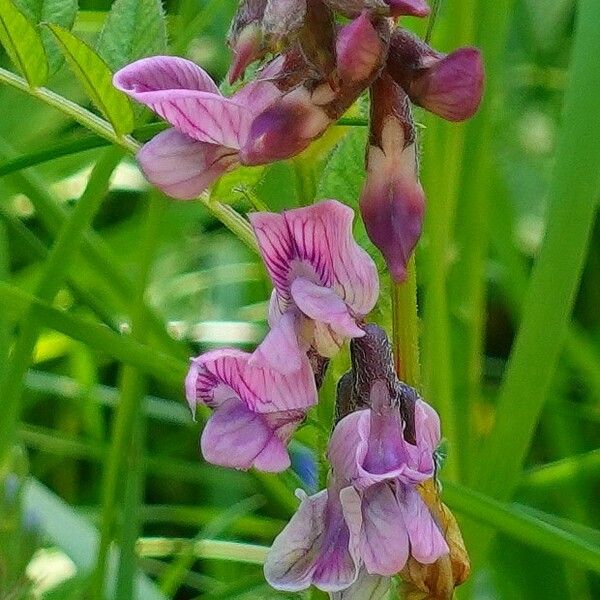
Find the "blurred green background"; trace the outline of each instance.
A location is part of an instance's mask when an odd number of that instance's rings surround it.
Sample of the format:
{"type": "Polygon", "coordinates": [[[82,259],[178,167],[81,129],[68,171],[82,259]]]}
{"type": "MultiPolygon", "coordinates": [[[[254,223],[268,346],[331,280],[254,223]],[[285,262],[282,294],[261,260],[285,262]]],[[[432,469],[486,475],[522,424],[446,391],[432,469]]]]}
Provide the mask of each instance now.
{"type": "MultiPolygon", "coordinates": [[[[331,196],[355,206],[363,181],[365,126],[336,127],[298,160],[229,174],[203,202],[174,202],[151,190],[131,158],[115,147],[83,149],[91,134],[44,101],[10,87],[0,78],[0,366],[5,371],[0,399],[16,399],[18,420],[8,407],[0,413],[1,432],[10,442],[3,458],[0,524],[0,598],[89,598],[90,578],[106,576],[96,565],[97,546],[115,539],[122,552],[108,552],[109,597],[203,599],[310,597],[269,591],[259,566],[266,548],[295,509],[294,487],[314,488],[319,431],[311,422],[328,416],[336,377],[346,368],[345,353],[333,362],[322,396],[322,409],[298,433],[292,446],[294,471],[278,476],[236,472],[206,465],[198,453],[202,416],[194,423],[183,401],[182,384],[187,358],[219,344],[254,348],[263,337],[270,285],[257,255],[218,220],[265,204],[274,211],[331,196]],[[86,198],[93,206],[76,223],[71,217],[86,198]]],[[[600,187],[600,9],[593,0],[444,0],[433,30],[432,44],[444,52],[466,44],[482,48],[488,76],[485,101],[477,117],[465,125],[446,124],[419,111],[422,177],[428,200],[426,228],[417,255],[424,397],[440,411],[449,455],[441,472],[445,499],[461,523],[473,561],[473,577],[457,596],[478,599],[600,599],[600,312],[600,260],[595,213],[600,187]]],[[[224,40],[236,3],[232,0],[180,0],[165,4],[169,51],[193,59],[221,82],[231,57],[224,40]]],[[[98,49],[111,68],[161,48],[160,22],[144,23],[143,14],[160,14],[158,3],[147,0],[119,0],[139,39],[122,36],[124,49],[118,57],[99,37],[111,8],[109,1],[81,0],[72,31],[98,49]]],[[[84,106],[92,107],[74,73],[56,57],[49,88],[84,106]]],[[[381,262],[358,223],[356,235],[379,262],[383,295],[373,318],[391,327],[390,285],[381,262]]],[[[73,12],[71,2],[20,0],[20,8],[51,22],[57,6],[73,12]]],[[[406,18],[403,24],[424,35],[428,23],[406,18]]],[[[16,72],[6,54],[0,54],[1,67],[16,72]]],[[[359,102],[353,115],[363,115],[366,102],[359,102]]],[[[138,110],[138,126],[151,118],[138,110]]]]}

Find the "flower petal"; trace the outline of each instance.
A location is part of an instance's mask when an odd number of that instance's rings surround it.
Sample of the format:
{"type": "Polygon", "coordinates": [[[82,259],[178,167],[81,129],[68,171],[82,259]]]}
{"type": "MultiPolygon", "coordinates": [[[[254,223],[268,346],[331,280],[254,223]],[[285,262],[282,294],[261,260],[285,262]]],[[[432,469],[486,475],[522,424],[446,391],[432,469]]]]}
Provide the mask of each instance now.
{"type": "Polygon", "coordinates": [[[401,501],[404,517],[410,541],[411,555],[421,564],[432,564],[443,555],[449,553],[449,548],[439,527],[433,518],[427,506],[417,491],[407,486],[403,486],[404,497],[401,501]]]}
{"type": "Polygon", "coordinates": [[[151,91],[174,90],[195,90],[220,95],[220,91],[210,76],[202,69],[190,60],[169,56],[154,56],[148,58],[144,58],[131,63],[115,73],[113,80],[114,86],[137,100],[137,94],[151,91]]]}
{"type": "Polygon", "coordinates": [[[243,106],[223,97],[205,72],[189,61],[183,59],[168,57],[155,57],[134,62],[116,73],[113,80],[114,86],[139,102],[146,105],[175,127],[178,131],[197,140],[238,149],[245,143],[252,119],[250,112],[243,106]]]}
{"type": "Polygon", "coordinates": [[[447,120],[456,122],[465,120],[473,116],[477,110],[483,95],[485,74],[481,55],[478,49],[469,47],[459,49],[444,57],[417,75],[410,87],[411,98],[419,105],[447,120]]]}
{"type": "Polygon", "coordinates": [[[344,515],[350,515],[357,510],[359,504],[362,515],[362,526],[360,534],[360,555],[368,572],[372,574],[391,576],[399,572],[405,566],[409,553],[408,534],[399,502],[390,484],[386,483],[380,483],[366,489],[362,495],[355,491],[342,496],[342,503],[344,510],[344,515]]]}
{"type": "Polygon", "coordinates": [[[337,295],[349,306],[356,316],[364,316],[372,310],[378,298],[379,287],[377,271],[374,263],[367,253],[355,241],[352,234],[352,224],[354,213],[350,208],[335,200],[326,200],[308,207],[288,211],[283,214],[296,250],[296,256],[299,261],[311,266],[320,285],[333,288],[337,295]]]}
{"type": "Polygon", "coordinates": [[[389,6],[390,16],[394,17],[403,16],[425,17],[430,13],[430,9],[425,0],[384,0],[389,6]]]}
{"type": "Polygon", "coordinates": [[[269,368],[284,374],[290,374],[302,368],[306,355],[306,349],[302,350],[299,344],[296,326],[296,318],[292,311],[287,311],[270,330],[262,342],[256,349],[249,361],[250,366],[269,368]]]}
{"type": "Polygon", "coordinates": [[[271,369],[253,365],[249,363],[251,357],[249,353],[231,349],[222,349],[209,352],[193,360],[186,382],[187,400],[193,405],[200,402],[216,408],[225,400],[232,396],[231,390],[253,411],[259,413],[273,413],[292,410],[303,410],[315,404],[318,399],[313,374],[308,360],[305,356],[298,370],[290,374],[284,374],[271,369]]]}
{"type": "Polygon", "coordinates": [[[403,281],[406,277],[406,267],[421,234],[425,204],[425,196],[416,174],[416,157],[414,144],[405,148],[401,124],[390,119],[384,127],[382,146],[374,145],[369,148],[367,163],[368,174],[360,200],[361,213],[369,237],[382,253],[393,277],[397,281],[403,281]]]}
{"type": "Polygon", "coordinates": [[[370,421],[370,410],[360,410],[351,413],[339,421],[335,427],[330,439],[328,449],[328,457],[333,470],[338,478],[349,483],[354,481],[359,475],[358,465],[362,462],[367,450],[366,441],[369,435],[370,421]]]}
{"type": "Polygon", "coordinates": [[[290,289],[294,302],[303,313],[312,319],[330,325],[334,332],[346,337],[362,337],[366,334],[356,323],[355,319],[350,315],[347,305],[331,288],[320,286],[302,277],[298,277],[293,281],[290,289]]]}
{"type": "Polygon", "coordinates": [[[170,129],[159,134],[143,146],[136,156],[144,175],[151,183],[170,196],[180,199],[190,199],[196,197],[236,163],[237,159],[230,149],[224,147],[197,141],[172,129],[170,129]]]}
{"type": "Polygon", "coordinates": [[[289,286],[290,282],[291,263],[294,258],[294,248],[292,239],[284,216],[280,214],[267,212],[249,213],[249,219],[257,239],[260,251],[269,275],[277,291],[284,299],[289,300],[290,296],[289,286]]]}
{"type": "Polygon", "coordinates": [[[268,472],[281,472],[290,466],[290,459],[284,443],[268,424],[264,416],[251,411],[240,399],[232,398],[222,403],[208,420],[201,437],[201,449],[205,460],[213,464],[226,467],[246,470],[253,466],[260,470],[268,472]]]}
{"type": "Polygon", "coordinates": [[[324,591],[337,591],[350,586],[357,576],[357,568],[355,560],[349,550],[349,534],[343,518],[340,503],[332,489],[309,497],[302,491],[296,492],[301,500],[299,509],[284,529],[275,540],[267,556],[264,568],[266,579],[273,588],[288,591],[297,591],[308,588],[312,583],[324,591]]]}
{"type": "Polygon", "coordinates": [[[381,53],[381,42],[378,34],[371,22],[365,10],[360,16],[351,23],[341,28],[337,38],[336,46],[337,54],[337,67],[340,78],[345,83],[367,79],[379,62],[381,53]]]}

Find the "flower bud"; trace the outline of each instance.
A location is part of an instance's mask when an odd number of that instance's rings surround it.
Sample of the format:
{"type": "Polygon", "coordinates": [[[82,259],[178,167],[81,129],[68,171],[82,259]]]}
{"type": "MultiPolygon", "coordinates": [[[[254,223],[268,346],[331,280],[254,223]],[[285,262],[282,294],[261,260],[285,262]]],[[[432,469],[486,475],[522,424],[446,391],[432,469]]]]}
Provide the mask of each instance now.
{"type": "Polygon", "coordinates": [[[421,233],[425,202],[424,192],[418,179],[414,127],[406,94],[385,72],[372,86],[371,125],[371,134],[367,156],[367,178],[360,200],[361,213],[369,237],[382,253],[392,276],[397,281],[403,281],[406,276],[406,267],[421,233]]]}
{"type": "Polygon", "coordinates": [[[228,42],[234,54],[233,60],[228,75],[229,82],[233,83],[242,77],[247,67],[254,61],[262,57],[266,51],[264,43],[262,28],[262,22],[267,4],[267,0],[243,0],[232,22],[228,36],[228,42]]]}
{"type": "Polygon", "coordinates": [[[439,53],[407,31],[398,28],[391,37],[387,68],[392,78],[405,90],[412,102],[449,121],[463,121],[473,116],[480,104],[484,87],[484,69],[480,52],[475,48],[461,48],[447,55],[439,53]]]}

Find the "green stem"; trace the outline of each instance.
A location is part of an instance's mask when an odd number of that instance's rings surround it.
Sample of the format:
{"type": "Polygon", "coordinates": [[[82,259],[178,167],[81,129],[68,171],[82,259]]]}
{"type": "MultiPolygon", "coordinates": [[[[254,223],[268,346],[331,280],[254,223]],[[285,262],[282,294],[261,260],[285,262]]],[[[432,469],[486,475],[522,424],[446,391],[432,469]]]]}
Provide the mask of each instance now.
{"type": "MultiPolygon", "coordinates": [[[[51,302],[63,283],[68,267],[78,251],[84,233],[88,228],[102,201],[111,175],[121,158],[121,153],[111,149],[97,163],[86,188],[70,217],[60,232],[48,256],[44,269],[36,287],[36,296],[42,300],[51,302]]],[[[3,417],[0,423],[0,463],[4,463],[8,458],[15,439],[20,412],[20,402],[24,376],[31,362],[31,356],[41,326],[35,317],[34,309],[29,309],[23,318],[21,331],[14,346],[7,365],[3,388],[3,417]]]]}
{"type": "MultiPolygon", "coordinates": [[[[113,482],[106,482],[106,487],[113,495],[103,507],[102,533],[97,567],[99,571],[96,582],[101,587],[105,577],[106,556],[100,553],[108,549],[116,521],[114,509],[119,481],[124,479],[125,489],[116,594],[118,598],[134,598],[135,573],[137,569],[135,547],[140,528],[139,508],[143,502],[145,442],[145,420],[142,405],[146,390],[146,378],[144,374],[133,367],[125,365],[122,372],[122,394],[115,419],[117,423],[123,410],[133,419],[127,425],[124,439],[114,438],[109,455],[106,477],[117,477],[113,482]],[[111,472],[110,468],[114,459],[119,463],[111,472]],[[118,442],[122,442],[125,447],[117,447],[118,442]],[[126,409],[128,405],[134,406],[131,410],[126,409]],[[104,540],[104,535],[109,535],[108,539],[104,540]]],[[[135,292],[132,302],[132,329],[134,339],[144,343],[147,334],[145,321],[143,317],[144,295],[156,249],[166,205],[163,198],[156,192],[151,195],[144,235],[140,248],[139,271],[135,285],[135,292]]]]}
{"type": "Polygon", "coordinates": [[[0,81],[12,87],[30,95],[53,107],[95,133],[109,141],[113,144],[121,147],[130,152],[135,153],[139,149],[139,145],[132,137],[118,135],[109,123],[79,105],[48,89],[30,87],[26,80],[0,67],[0,81]]]}
{"type": "Polygon", "coordinates": [[[417,281],[414,255],[408,264],[406,281],[400,284],[392,282],[392,314],[393,336],[393,348],[396,365],[396,370],[400,379],[419,389],[421,384],[419,350],[419,326],[417,300],[417,281]]]}

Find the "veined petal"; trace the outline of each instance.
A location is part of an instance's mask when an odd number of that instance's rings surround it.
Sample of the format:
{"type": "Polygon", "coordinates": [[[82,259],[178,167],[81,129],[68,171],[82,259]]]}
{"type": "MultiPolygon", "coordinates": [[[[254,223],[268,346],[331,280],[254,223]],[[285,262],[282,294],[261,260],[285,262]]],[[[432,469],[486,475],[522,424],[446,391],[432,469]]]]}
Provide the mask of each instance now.
{"type": "Polygon", "coordinates": [[[290,289],[294,302],[303,313],[312,319],[327,324],[338,334],[349,337],[362,337],[366,334],[356,323],[355,319],[350,315],[347,305],[331,288],[320,286],[302,277],[298,277],[293,281],[290,289]]]}
{"type": "Polygon", "coordinates": [[[180,132],[197,140],[238,149],[245,143],[252,119],[251,115],[247,108],[223,97],[207,74],[193,63],[183,59],[168,57],[155,57],[134,62],[115,74],[113,82],[116,87],[137,101],[149,107],[176,128],[180,132]]]}
{"type": "Polygon", "coordinates": [[[335,200],[325,200],[308,207],[286,211],[284,215],[296,252],[296,258],[303,263],[311,266],[320,285],[333,288],[336,293],[350,308],[356,316],[364,316],[372,310],[378,298],[379,286],[375,264],[366,252],[355,241],[352,234],[352,224],[354,213],[350,208],[335,200]]]}
{"type": "Polygon", "coordinates": [[[409,553],[409,544],[408,535],[402,511],[397,498],[390,484],[386,483],[380,483],[370,487],[360,494],[352,488],[347,488],[341,496],[345,517],[356,519],[355,515],[359,509],[363,518],[360,533],[359,552],[368,573],[378,575],[391,576],[399,572],[405,566],[409,553]]]}
{"type": "Polygon", "coordinates": [[[337,591],[348,587],[356,579],[357,571],[356,557],[351,554],[349,532],[344,520],[340,503],[334,487],[310,497],[301,491],[296,492],[301,500],[299,509],[284,529],[275,540],[267,556],[264,567],[266,579],[273,588],[288,591],[297,591],[308,588],[312,583],[324,591],[337,591]]]}
{"type": "Polygon", "coordinates": [[[290,282],[290,275],[294,253],[293,240],[291,236],[284,216],[280,214],[267,212],[249,213],[249,219],[257,239],[261,254],[270,277],[277,291],[284,299],[289,300],[290,296],[289,286],[290,282]]]}
{"type": "Polygon", "coordinates": [[[239,398],[231,398],[216,408],[206,424],[201,437],[201,450],[206,461],[213,464],[231,468],[247,470],[253,466],[260,470],[268,472],[281,472],[290,466],[290,459],[284,442],[269,425],[264,415],[253,412],[239,398]]]}
{"type": "Polygon", "coordinates": [[[197,196],[228,170],[236,164],[237,158],[231,149],[195,140],[172,129],[159,134],[143,146],[136,156],[144,175],[151,183],[170,196],[180,199],[191,199],[197,196]]]}
{"type": "Polygon", "coordinates": [[[360,81],[368,78],[379,62],[381,53],[381,42],[378,34],[371,22],[366,11],[351,23],[341,28],[336,40],[337,60],[338,73],[342,82],[360,81]]]}
{"type": "Polygon", "coordinates": [[[297,591],[305,589],[311,585],[313,573],[325,524],[325,511],[329,493],[325,490],[313,496],[308,497],[301,489],[295,492],[301,501],[300,507],[283,530],[275,539],[267,555],[264,565],[265,578],[270,585],[277,589],[287,591],[297,591]]]}
{"type": "Polygon", "coordinates": [[[188,402],[193,405],[201,402],[213,407],[217,406],[226,398],[231,397],[231,390],[253,411],[259,413],[273,413],[292,410],[304,410],[316,403],[317,395],[313,374],[308,360],[305,356],[298,371],[286,374],[267,368],[249,364],[251,354],[231,349],[222,349],[205,353],[193,361],[186,383],[188,402]]]}
{"type": "Polygon", "coordinates": [[[411,555],[421,564],[432,564],[443,555],[449,553],[449,548],[439,527],[433,518],[427,506],[417,491],[409,486],[401,486],[398,493],[404,495],[399,500],[401,504],[410,541],[411,555]]]}
{"type": "Polygon", "coordinates": [[[184,90],[195,90],[220,95],[220,91],[210,76],[192,61],[182,58],[170,56],[155,56],[141,59],[129,64],[115,73],[113,80],[114,86],[137,100],[137,95],[153,91],[184,90]]]}

